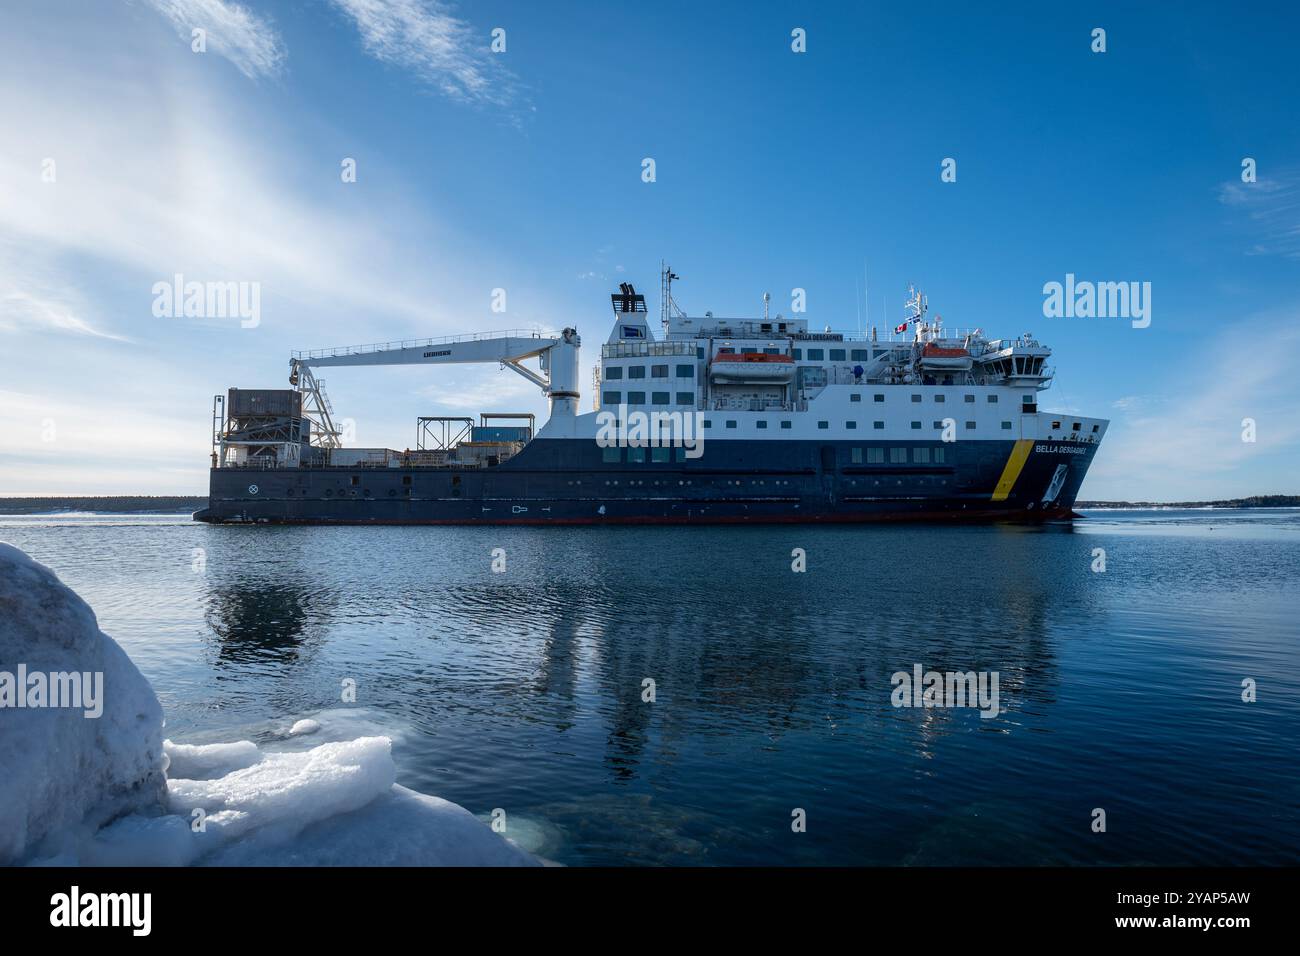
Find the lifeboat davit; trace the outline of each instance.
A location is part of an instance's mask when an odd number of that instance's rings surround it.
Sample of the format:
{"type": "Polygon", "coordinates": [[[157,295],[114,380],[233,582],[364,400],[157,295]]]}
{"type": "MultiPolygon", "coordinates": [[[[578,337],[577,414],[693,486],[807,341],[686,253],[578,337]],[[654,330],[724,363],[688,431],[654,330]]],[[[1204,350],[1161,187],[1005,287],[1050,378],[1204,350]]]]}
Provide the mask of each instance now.
{"type": "Polygon", "coordinates": [[[969,370],[973,364],[973,360],[968,349],[961,347],[944,347],[929,342],[923,347],[920,359],[920,365],[926,369],[969,370]]]}
{"type": "Polygon", "coordinates": [[[791,356],[751,352],[738,353],[718,353],[711,362],[710,375],[713,381],[722,384],[768,383],[781,384],[793,381],[795,364],[791,356]]]}

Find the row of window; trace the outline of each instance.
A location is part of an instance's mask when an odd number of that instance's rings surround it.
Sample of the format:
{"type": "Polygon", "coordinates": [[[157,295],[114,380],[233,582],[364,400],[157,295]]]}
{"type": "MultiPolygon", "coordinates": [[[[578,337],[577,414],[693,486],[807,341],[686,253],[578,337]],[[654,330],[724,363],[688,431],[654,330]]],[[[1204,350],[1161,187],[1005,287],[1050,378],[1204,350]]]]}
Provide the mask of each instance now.
{"type": "MultiPolygon", "coordinates": [[[[946,403],[946,395],[942,393],[935,393],[932,400],[936,403],[946,403]]],[[[990,393],[986,397],[987,404],[996,404],[999,400],[999,395],[990,393]]],[[[884,403],[886,396],[882,393],[875,393],[872,400],[877,403],[884,403]]],[[[964,394],[964,403],[972,404],[976,402],[976,396],[972,394],[964,394]]],[[[850,401],[859,403],[862,399],[861,394],[856,392],[850,394],[850,401]]],[[[913,393],[910,397],[913,403],[922,403],[922,394],[913,393]]]]}
{"type": "MultiPolygon", "coordinates": [[[[817,424],[818,430],[828,430],[830,426],[829,420],[818,420],[817,424]]],[[[872,422],[874,430],[884,430],[886,423],[880,419],[872,422]]],[[[738,420],[725,420],[724,424],[727,429],[734,429],[738,427],[738,420]]],[[[851,430],[857,429],[858,421],[848,420],[844,422],[845,428],[851,430]]],[[[755,427],[759,429],[765,429],[769,426],[766,420],[760,419],[754,422],[755,427]]],[[[965,430],[977,430],[977,421],[968,420],[965,424],[965,430]]],[[[922,421],[914,420],[910,422],[911,429],[919,431],[922,427],[922,421]]],[[[1000,425],[1002,430],[1011,430],[1013,426],[1011,421],[1003,420],[1000,425]]],[[[791,420],[781,420],[780,425],[781,429],[789,429],[793,426],[791,420]]],[[[945,422],[937,420],[932,423],[935,430],[942,430],[945,422]]],[[[713,428],[713,420],[705,419],[703,423],[705,428],[713,428]]]]}
{"type": "MultiPolygon", "coordinates": [[[[622,403],[624,392],[610,390],[602,392],[602,406],[616,406],[622,403]]],[[[648,404],[660,406],[672,405],[671,392],[654,392],[650,394],[651,400],[648,404]]],[[[626,395],[626,404],[631,405],[647,405],[646,399],[647,393],[643,391],[628,391],[626,395]]],[[[696,402],[695,392],[677,392],[676,397],[676,405],[694,406],[696,402]]]]}
{"type": "MultiPolygon", "coordinates": [[[[602,448],[602,460],[606,463],[620,463],[624,461],[631,464],[650,462],[654,463],[681,462],[686,460],[686,448],[652,447],[634,447],[622,448],[614,446],[602,448]],[[622,456],[626,450],[626,459],[622,456]]],[[[850,448],[850,464],[884,464],[887,459],[890,464],[909,464],[909,447],[895,447],[887,448],[874,446],[866,448],[850,448]]],[[[916,464],[945,464],[947,448],[941,446],[917,446],[910,449],[910,462],[916,464]]]]}
{"type": "MultiPolygon", "coordinates": [[[[918,446],[911,448],[911,462],[918,464],[943,464],[946,460],[946,449],[942,447],[918,446]]],[[[888,449],[889,459],[890,464],[909,463],[909,449],[905,447],[892,447],[888,449]]],[[[870,447],[865,450],[865,463],[869,464],[884,463],[886,449],[879,447],[870,447]]],[[[864,464],[864,450],[860,448],[853,448],[849,451],[851,464],[864,464]]]]}
{"type": "MultiPolygon", "coordinates": [[[[690,364],[678,364],[675,369],[675,377],[679,379],[688,379],[693,380],[695,376],[695,366],[690,364]]],[[[648,366],[649,377],[653,379],[665,379],[669,377],[669,366],[665,364],[648,366]]],[[[619,380],[624,377],[624,366],[609,366],[604,369],[604,377],[605,381],[619,380]]],[[[647,366],[637,365],[635,366],[626,366],[627,379],[645,379],[647,375],[647,366]]]]}

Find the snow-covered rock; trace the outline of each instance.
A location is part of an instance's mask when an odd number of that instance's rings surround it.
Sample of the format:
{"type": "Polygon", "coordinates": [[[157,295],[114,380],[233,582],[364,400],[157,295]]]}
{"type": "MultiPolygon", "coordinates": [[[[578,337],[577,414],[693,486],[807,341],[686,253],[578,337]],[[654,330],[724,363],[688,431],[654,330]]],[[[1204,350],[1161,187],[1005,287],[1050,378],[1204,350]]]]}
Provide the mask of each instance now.
{"type": "Polygon", "coordinates": [[[0,544],[0,693],[5,672],[24,664],[28,672],[103,672],[102,715],[89,719],[82,710],[3,707],[0,717],[0,862],[98,866],[217,865],[539,865],[534,857],[503,838],[460,806],[397,786],[390,737],[378,735],[324,742],[307,750],[297,738],[340,723],[329,711],[296,723],[278,746],[299,749],[267,750],[252,742],[180,744],[162,740],[162,711],[153,690],[117,644],[100,632],[90,608],[48,570],[11,546],[0,544]]]}
{"type": "Polygon", "coordinates": [[[99,826],[126,812],[160,810],[166,795],[162,741],[162,709],[151,687],[118,644],[100,631],[92,610],[51,571],[16,548],[0,542],[0,864],[16,861],[34,852],[57,852],[60,838],[81,826],[99,826]],[[92,707],[17,706],[16,694],[32,704],[35,675],[90,674],[82,693],[93,698],[95,685],[102,679],[102,699],[92,707]],[[25,686],[17,686],[20,671],[28,676],[25,686]],[[99,716],[86,715],[101,707],[99,716]]]}

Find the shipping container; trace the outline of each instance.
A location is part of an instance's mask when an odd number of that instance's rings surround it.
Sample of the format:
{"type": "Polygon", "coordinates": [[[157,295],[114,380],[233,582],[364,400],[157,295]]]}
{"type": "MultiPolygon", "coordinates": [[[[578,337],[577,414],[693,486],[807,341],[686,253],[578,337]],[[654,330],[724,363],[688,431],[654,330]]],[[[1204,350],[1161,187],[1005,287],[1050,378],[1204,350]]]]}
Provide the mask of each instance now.
{"type": "Polygon", "coordinates": [[[531,429],[526,426],[477,426],[472,429],[471,440],[475,442],[527,442],[531,436],[531,429]]]}
{"type": "Polygon", "coordinates": [[[237,419],[256,417],[281,417],[302,418],[302,393],[292,389],[244,389],[230,388],[228,397],[227,412],[228,417],[237,419]]]}

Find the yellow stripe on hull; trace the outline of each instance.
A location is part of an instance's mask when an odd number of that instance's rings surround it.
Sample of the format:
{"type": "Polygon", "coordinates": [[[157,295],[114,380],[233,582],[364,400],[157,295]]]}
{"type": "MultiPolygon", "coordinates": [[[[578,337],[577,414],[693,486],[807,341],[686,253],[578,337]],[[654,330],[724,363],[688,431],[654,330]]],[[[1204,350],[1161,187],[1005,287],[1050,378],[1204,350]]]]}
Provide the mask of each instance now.
{"type": "Polygon", "coordinates": [[[991,500],[996,501],[1002,501],[1008,498],[1018,478],[1022,471],[1031,449],[1033,441],[1029,439],[1022,439],[1016,441],[999,480],[992,495],[991,500]]]}

